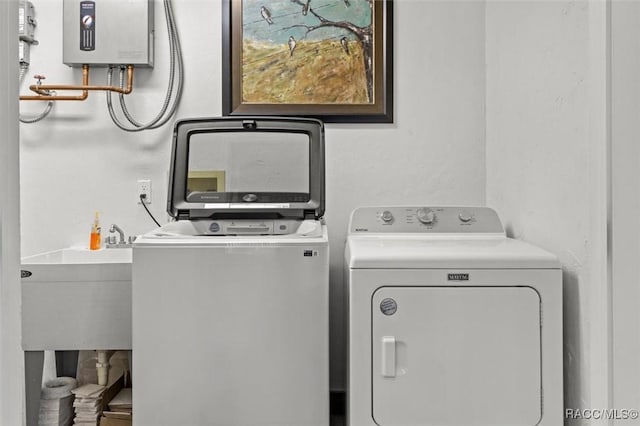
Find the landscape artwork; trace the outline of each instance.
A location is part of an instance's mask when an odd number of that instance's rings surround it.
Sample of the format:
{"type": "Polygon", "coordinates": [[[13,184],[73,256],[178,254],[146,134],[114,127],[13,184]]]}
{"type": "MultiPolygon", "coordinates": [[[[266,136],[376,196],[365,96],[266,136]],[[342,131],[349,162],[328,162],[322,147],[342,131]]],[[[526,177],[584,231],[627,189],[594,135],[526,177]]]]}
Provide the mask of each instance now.
{"type": "Polygon", "coordinates": [[[243,0],[243,101],[261,103],[302,103],[323,104],[346,103],[370,103],[373,95],[371,85],[367,85],[367,70],[372,80],[372,0],[278,0],[274,1],[254,0],[243,0]]]}
{"type": "Polygon", "coordinates": [[[228,97],[233,105],[226,113],[245,112],[299,114],[337,118],[329,121],[354,121],[347,118],[379,115],[389,122],[390,56],[387,47],[390,37],[386,28],[390,7],[385,7],[388,1],[376,0],[227,0],[230,17],[227,39],[229,66],[227,77],[231,92],[228,97]]]}

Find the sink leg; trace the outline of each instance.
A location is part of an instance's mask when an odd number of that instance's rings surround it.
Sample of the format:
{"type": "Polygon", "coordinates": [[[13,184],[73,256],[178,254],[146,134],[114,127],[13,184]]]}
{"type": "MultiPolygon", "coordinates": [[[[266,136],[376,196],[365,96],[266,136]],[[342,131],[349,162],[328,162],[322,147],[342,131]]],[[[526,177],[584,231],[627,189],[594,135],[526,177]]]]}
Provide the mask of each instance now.
{"type": "Polygon", "coordinates": [[[26,426],[38,426],[39,409],[44,361],[44,351],[24,351],[25,371],[25,397],[26,419],[26,426]]]}

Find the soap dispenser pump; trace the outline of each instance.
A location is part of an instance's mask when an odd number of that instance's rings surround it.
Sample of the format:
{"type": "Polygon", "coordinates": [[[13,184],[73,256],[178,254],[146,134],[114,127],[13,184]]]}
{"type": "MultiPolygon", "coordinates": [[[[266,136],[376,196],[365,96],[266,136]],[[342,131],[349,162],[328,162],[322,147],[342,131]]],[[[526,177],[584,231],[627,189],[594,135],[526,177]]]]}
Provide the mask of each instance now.
{"type": "Polygon", "coordinates": [[[99,212],[96,211],[93,225],[92,225],[90,237],[90,242],[89,246],[90,250],[99,250],[101,247],[101,229],[99,221],[99,212]]]}

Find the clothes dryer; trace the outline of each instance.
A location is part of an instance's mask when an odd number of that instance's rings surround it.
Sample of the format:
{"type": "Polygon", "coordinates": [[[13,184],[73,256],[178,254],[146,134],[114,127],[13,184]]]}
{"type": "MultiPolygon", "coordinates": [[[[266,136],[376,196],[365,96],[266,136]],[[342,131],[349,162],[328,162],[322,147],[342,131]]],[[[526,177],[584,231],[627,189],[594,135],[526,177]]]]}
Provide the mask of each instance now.
{"type": "Polygon", "coordinates": [[[417,207],[371,207],[355,209],[351,217],[346,245],[345,260],[349,302],[348,421],[349,426],[559,426],[563,424],[562,274],[557,258],[532,245],[506,237],[498,215],[488,207],[417,207]]]}

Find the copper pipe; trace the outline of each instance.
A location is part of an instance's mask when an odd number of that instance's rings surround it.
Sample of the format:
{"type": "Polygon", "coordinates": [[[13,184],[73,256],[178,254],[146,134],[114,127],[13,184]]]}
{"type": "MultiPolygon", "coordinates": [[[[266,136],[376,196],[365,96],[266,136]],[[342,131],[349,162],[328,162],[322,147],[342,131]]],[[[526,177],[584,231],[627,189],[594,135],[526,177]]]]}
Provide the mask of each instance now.
{"type": "Polygon", "coordinates": [[[27,96],[20,96],[20,100],[27,100],[48,101],[46,100],[57,101],[76,100],[80,101],[85,100],[88,96],[88,92],[83,92],[83,95],[75,96],[65,96],[49,95],[27,96]]]}
{"type": "Polygon", "coordinates": [[[20,100],[85,100],[88,96],[88,91],[110,91],[129,95],[132,91],[133,79],[133,65],[127,65],[127,85],[125,89],[117,86],[89,86],[89,65],[82,65],[82,72],[83,78],[82,85],[31,85],[29,89],[38,94],[37,96],[20,96],[20,100]],[[54,90],[82,90],[82,94],[75,96],[65,96],[51,95],[50,92],[54,90]]]}

